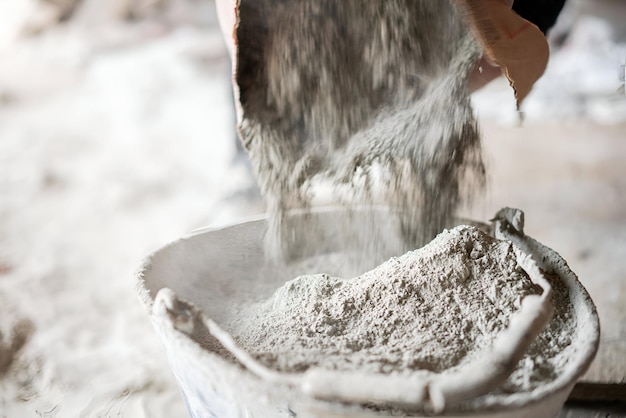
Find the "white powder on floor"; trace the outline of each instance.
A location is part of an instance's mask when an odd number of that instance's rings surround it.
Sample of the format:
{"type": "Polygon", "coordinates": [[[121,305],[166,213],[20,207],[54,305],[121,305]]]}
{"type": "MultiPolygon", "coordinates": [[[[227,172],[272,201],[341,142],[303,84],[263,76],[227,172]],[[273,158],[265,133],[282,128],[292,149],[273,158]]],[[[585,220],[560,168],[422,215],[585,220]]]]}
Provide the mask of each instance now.
{"type": "MultiPolygon", "coordinates": [[[[510,315],[519,309],[521,300],[528,295],[542,292],[519,265],[510,242],[497,240],[473,227],[462,226],[444,232],[423,248],[389,260],[373,270],[353,279],[343,279],[321,274],[301,276],[286,283],[268,300],[248,307],[229,327],[240,345],[266,366],[283,372],[302,372],[313,366],[336,370],[391,373],[422,371],[441,372],[464,364],[488,348],[496,336],[507,327],[510,315]]],[[[507,391],[533,387],[537,382],[554,376],[554,366],[549,357],[557,355],[567,343],[566,330],[557,328],[564,322],[558,310],[554,321],[561,322],[539,338],[502,390],[507,391]]],[[[566,297],[557,287],[555,297],[566,297]]]]}

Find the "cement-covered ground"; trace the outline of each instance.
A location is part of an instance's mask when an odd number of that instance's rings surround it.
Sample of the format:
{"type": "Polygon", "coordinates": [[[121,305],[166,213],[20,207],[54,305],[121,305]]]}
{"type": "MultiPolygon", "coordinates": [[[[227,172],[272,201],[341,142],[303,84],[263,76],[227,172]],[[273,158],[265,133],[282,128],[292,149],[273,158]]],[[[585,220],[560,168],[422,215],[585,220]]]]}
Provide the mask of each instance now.
{"type": "MultiPolygon", "coordinates": [[[[187,412],[148,319],[135,295],[133,273],[147,253],[197,227],[234,221],[263,210],[244,162],[235,155],[234,124],[229,82],[229,64],[213,13],[202,8],[205,19],[145,20],[133,23],[107,23],[92,27],[63,24],[33,37],[13,37],[25,14],[22,0],[6,0],[0,10],[0,295],[0,417],[182,417],[187,412]]],[[[475,103],[481,117],[491,175],[490,193],[466,213],[485,221],[503,206],[518,207],[526,211],[527,233],[562,253],[596,300],[603,324],[603,356],[594,365],[587,378],[623,378],[626,372],[612,364],[611,355],[625,357],[626,240],[626,96],[619,92],[626,47],[612,40],[605,21],[587,17],[577,23],[568,42],[553,57],[550,67],[525,104],[526,123],[517,127],[512,95],[504,82],[496,82],[476,95],[475,103]]]]}

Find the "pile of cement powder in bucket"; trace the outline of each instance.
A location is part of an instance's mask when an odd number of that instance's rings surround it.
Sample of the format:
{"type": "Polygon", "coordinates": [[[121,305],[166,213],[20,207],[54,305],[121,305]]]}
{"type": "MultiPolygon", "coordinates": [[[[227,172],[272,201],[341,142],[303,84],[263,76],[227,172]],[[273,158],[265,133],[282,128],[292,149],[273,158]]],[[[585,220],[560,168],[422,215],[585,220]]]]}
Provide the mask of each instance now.
{"type": "MultiPolygon", "coordinates": [[[[390,260],[361,276],[347,280],[320,274],[302,276],[288,282],[269,299],[244,308],[228,326],[239,345],[268,367],[283,372],[303,372],[311,367],[342,371],[356,371],[372,373],[445,372],[462,366],[489,349],[495,338],[507,327],[510,316],[520,308],[521,300],[528,295],[541,293],[541,288],[535,285],[519,265],[511,243],[498,240],[473,227],[460,226],[442,233],[425,247],[390,260]]],[[[564,352],[569,344],[573,323],[567,312],[571,312],[566,289],[556,281],[554,291],[555,316],[549,328],[540,335],[510,378],[499,390],[507,392],[529,390],[554,378],[565,360],[564,352]]]]}
{"type": "Polygon", "coordinates": [[[400,209],[388,216],[399,216],[405,251],[422,246],[449,224],[459,206],[474,193],[481,190],[485,180],[478,129],[470,104],[468,78],[481,54],[481,48],[468,29],[453,0],[388,0],[382,1],[338,0],[241,0],[238,7],[236,84],[238,88],[241,116],[239,128],[242,140],[249,153],[262,192],[267,200],[270,219],[269,250],[280,254],[280,249],[289,246],[293,236],[309,226],[284,216],[286,210],[308,208],[319,184],[330,187],[330,202],[344,206],[378,204],[400,209]]]}
{"type": "MultiPolygon", "coordinates": [[[[397,217],[405,252],[423,246],[450,224],[460,206],[484,187],[485,175],[476,120],[470,105],[469,77],[482,52],[453,0],[397,0],[375,1],[345,0],[241,0],[238,5],[236,81],[241,114],[239,128],[270,213],[268,251],[283,255],[297,237],[308,237],[308,217],[286,217],[288,209],[309,209],[318,184],[330,185],[333,202],[348,208],[380,204],[390,207],[389,217],[397,217]]],[[[468,227],[446,232],[423,249],[392,259],[366,274],[350,280],[314,274],[289,281],[266,302],[242,308],[227,327],[242,347],[267,366],[284,372],[299,372],[311,367],[390,373],[433,373],[460,367],[487,347],[504,327],[524,296],[538,292],[516,263],[509,244],[497,241],[468,227]]],[[[531,389],[557,374],[569,341],[572,318],[568,316],[567,290],[555,279],[553,301],[558,311],[545,332],[536,340],[500,391],[509,392],[531,389]]],[[[363,222],[362,230],[377,228],[373,220],[363,222]]],[[[314,250],[319,244],[313,240],[305,245],[314,250]]]]}

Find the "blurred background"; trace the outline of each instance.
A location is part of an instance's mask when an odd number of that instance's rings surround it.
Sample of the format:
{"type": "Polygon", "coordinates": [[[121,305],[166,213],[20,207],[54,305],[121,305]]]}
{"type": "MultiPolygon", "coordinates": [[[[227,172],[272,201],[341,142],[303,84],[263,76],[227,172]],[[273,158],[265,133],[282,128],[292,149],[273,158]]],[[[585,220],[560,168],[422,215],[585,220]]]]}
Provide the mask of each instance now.
{"type": "MultiPolygon", "coordinates": [[[[230,81],[230,66],[211,0],[0,0],[0,417],[184,417],[187,413],[150,323],[134,292],[133,273],[150,251],[198,227],[230,223],[264,210],[244,156],[235,147],[235,122],[230,81]]],[[[626,96],[624,92],[626,49],[626,2],[619,0],[569,0],[550,36],[552,54],[549,67],[523,106],[523,124],[506,81],[496,80],[473,96],[481,122],[490,176],[488,194],[466,210],[467,216],[486,221],[505,205],[525,210],[527,233],[561,253],[591,293],[598,306],[603,326],[601,352],[584,380],[593,383],[609,383],[626,394],[626,182],[626,96]]]]}

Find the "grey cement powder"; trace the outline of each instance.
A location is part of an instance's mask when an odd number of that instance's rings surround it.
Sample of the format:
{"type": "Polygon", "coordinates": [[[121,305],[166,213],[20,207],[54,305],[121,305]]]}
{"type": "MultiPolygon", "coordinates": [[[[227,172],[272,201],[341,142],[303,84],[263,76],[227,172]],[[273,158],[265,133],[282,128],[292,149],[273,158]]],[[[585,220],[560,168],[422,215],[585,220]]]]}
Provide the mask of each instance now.
{"type": "MultiPolygon", "coordinates": [[[[338,1],[334,0],[240,0],[236,78],[242,113],[239,129],[268,204],[270,223],[268,252],[282,257],[298,235],[300,242],[310,226],[305,215],[302,222],[292,222],[284,213],[293,208],[309,209],[317,184],[329,185],[335,202],[348,208],[379,203],[395,209],[388,216],[398,218],[405,251],[426,244],[450,222],[460,205],[484,187],[485,177],[477,125],[469,102],[468,77],[481,52],[451,0],[338,1]]],[[[228,327],[240,345],[269,367],[283,371],[303,371],[310,367],[392,373],[416,371],[424,374],[458,368],[489,347],[525,295],[538,292],[517,265],[508,243],[499,242],[473,229],[464,228],[445,233],[425,248],[394,259],[355,279],[345,280],[321,274],[305,275],[287,283],[268,301],[244,308],[228,327]]],[[[540,335],[499,392],[527,391],[554,377],[565,361],[572,324],[566,289],[555,279],[553,301],[558,310],[547,331],[540,335]]],[[[376,229],[375,221],[364,221],[363,230],[376,229]]],[[[315,249],[319,243],[312,240],[305,245],[315,249]]]]}
{"type": "MultiPolygon", "coordinates": [[[[373,270],[353,279],[343,279],[320,274],[302,276],[286,283],[269,300],[246,307],[228,327],[243,348],[268,367],[285,372],[302,372],[313,366],[334,370],[386,373],[427,372],[441,373],[462,366],[490,348],[497,335],[504,330],[512,313],[519,309],[521,300],[527,295],[540,293],[540,288],[536,287],[518,264],[510,242],[496,240],[473,227],[462,226],[443,233],[423,248],[389,260],[373,270]]],[[[563,361],[562,352],[569,344],[572,321],[566,314],[571,310],[563,284],[555,283],[554,301],[558,311],[548,330],[540,335],[510,378],[499,390],[503,392],[529,390],[555,377],[563,361]]]]}
{"type": "Polygon", "coordinates": [[[239,7],[237,82],[242,113],[240,133],[249,154],[270,213],[269,252],[280,254],[281,248],[289,247],[293,235],[306,231],[307,225],[290,222],[284,215],[289,208],[309,208],[316,184],[330,185],[333,201],[348,207],[376,203],[402,209],[389,215],[399,217],[406,250],[417,248],[430,240],[448,224],[463,201],[481,189],[485,178],[477,126],[470,104],[467,79],[480,54],[480,49],[451,0],[388,0],[384,1],[328,0],[242,0],[239,7]]]}

